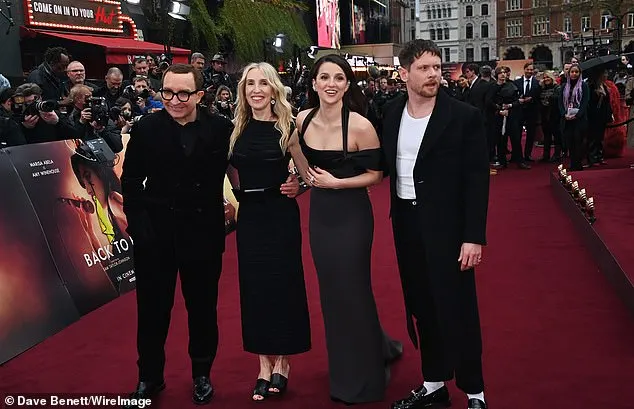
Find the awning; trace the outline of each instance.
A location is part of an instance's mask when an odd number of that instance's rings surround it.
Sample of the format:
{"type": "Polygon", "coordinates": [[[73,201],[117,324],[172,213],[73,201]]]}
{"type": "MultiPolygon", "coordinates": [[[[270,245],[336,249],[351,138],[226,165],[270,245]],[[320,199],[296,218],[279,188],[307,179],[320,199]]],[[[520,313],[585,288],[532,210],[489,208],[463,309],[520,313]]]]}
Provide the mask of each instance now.
{"type": "MultiPolygon", "coordinates": [[[[164,53],[164,45],[142,41],[138,41],[131,38],[95,36],[91,35],[73,34],[63,33],[32,29],[28,29],[29,34],[45,35],[72,41],[94,45],[101,47],[105,50],[107,64],[123,65],[131,63],[133,56],[146,53],[159,54],[164,53]]],[[[189,59],[190,51],[182,48],[172,47],[170,49],[173,56],[173,63],[188,63],[189,59]]]]}

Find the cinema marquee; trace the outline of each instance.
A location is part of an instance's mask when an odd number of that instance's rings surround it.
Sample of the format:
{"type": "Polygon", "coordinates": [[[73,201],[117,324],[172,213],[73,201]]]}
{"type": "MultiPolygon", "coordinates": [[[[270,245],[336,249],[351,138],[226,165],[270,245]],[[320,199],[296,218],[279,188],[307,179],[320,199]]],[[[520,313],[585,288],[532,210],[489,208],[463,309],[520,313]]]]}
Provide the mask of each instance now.
{"type": "Polygon", "coordinates": [[[66,30],[78,30],[96,32],[123,34],[122,14],[120,1],[112,0],[25,0],[26,21],[29,26],[66,30]]]}

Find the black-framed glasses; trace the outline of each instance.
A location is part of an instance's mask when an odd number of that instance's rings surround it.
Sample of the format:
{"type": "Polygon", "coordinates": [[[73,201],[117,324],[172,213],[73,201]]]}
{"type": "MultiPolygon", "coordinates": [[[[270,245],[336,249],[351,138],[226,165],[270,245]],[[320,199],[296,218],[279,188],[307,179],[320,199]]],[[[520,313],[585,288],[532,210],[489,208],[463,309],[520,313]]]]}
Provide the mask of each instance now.
{"type": "Polygon", "coordinates": [[[171,90],[166,89],[162,89],[158,92],[160,92],[162,98],[167,101],[171,101],[175,96],[179,101],[184,103],[189,101],[190,97],[199,91],[183,91],[175,92],[171,90]]]}

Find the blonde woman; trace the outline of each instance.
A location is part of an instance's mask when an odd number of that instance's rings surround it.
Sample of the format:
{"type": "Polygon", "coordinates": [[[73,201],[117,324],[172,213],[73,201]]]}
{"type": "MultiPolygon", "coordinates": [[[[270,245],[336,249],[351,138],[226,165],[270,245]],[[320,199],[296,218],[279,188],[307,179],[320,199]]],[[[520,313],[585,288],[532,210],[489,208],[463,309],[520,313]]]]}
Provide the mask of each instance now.
{"type": "Polygon", "coordinates": [[[291,106],[285,97],[285,91],[275,69],[267,63],[254,63],[247,66],[238,85],[237,105],[235,111],[234,128],[230,141],[230,168],[228,173],[239,203],[236,238],[237,237],[243,346],[246,351],[259,355],[260,369],[252,397],[257,402],[269,397],[283,394],[286,390],[290,368],[288,356],[308,351],[311,346],[310,327],[301,252],[301,235],[299,209],[294,198],[299,188],[296,178],[290,176],[288,169],[290,157],[288,150],[289,139],[293,131],[292,124],[291,106]]]}

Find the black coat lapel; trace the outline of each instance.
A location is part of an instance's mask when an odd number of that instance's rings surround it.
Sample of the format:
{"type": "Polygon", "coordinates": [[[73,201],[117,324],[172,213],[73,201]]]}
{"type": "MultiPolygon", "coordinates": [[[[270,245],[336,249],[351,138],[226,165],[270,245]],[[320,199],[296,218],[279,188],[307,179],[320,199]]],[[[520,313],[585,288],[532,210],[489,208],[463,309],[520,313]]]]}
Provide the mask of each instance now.
{"type": "Polygon", "coordinates": [[[433,110],[420,147],[415,168],[421,160],[430,150],[439,139],[447,125],[451,117],[451,104],[450,97],[441,90],[439,90],[434,108],[433,110]]]}
{"type": "Polygon", "coordinates": [[[395,98],[390,104],[390,107],[384,118],[382,130],[382,143],[386,158],[389,174],[396,175],[396,165],[397,145],[402,115],[403,110],[407,101],[407,94],[395,98]]]}

